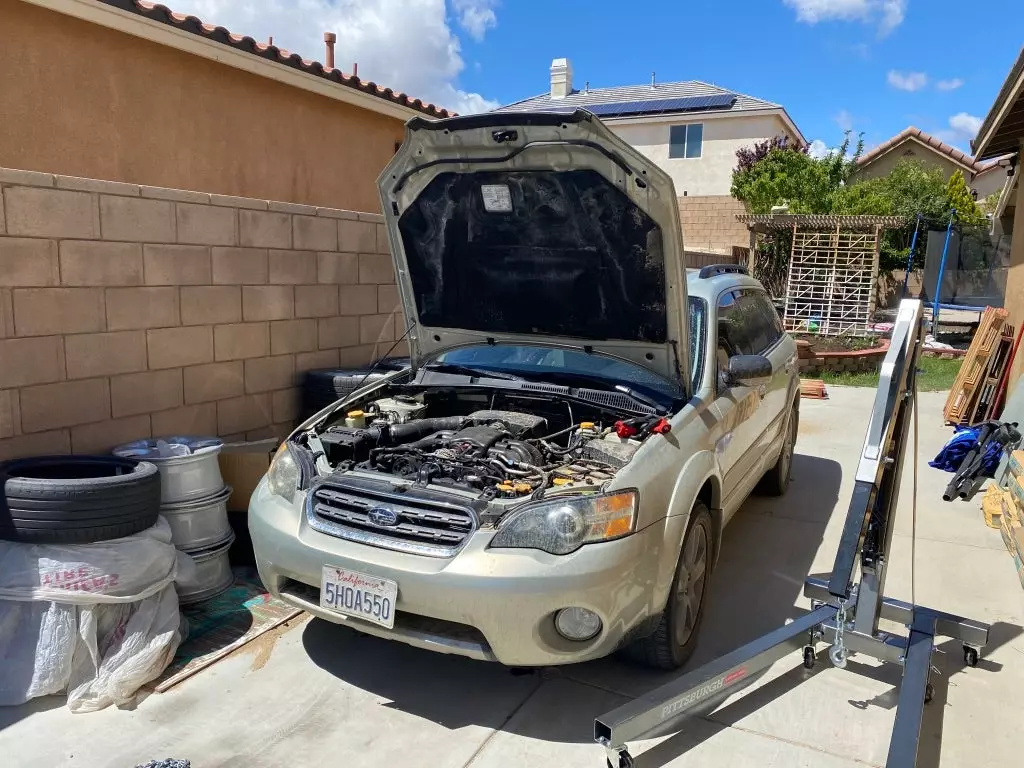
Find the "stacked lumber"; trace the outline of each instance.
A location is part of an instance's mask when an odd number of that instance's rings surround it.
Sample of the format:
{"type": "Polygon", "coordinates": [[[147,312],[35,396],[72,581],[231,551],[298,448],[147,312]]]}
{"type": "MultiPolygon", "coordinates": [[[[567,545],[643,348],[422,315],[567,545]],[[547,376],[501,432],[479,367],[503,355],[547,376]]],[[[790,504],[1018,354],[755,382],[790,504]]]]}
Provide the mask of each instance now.
{"type": "Polygon", "coordinates": [[[800,392],[802,398],[815,399],[827,399],[828,397],[824,382],[822,379],[800,379],[800,392]]]}
{"type": "MultiPolygon", "coordinates": [[[[1013,451],[1008,464],[1008,489],[1002,490],[993,484],[988,491],[998,493],[1000,505],[997,524],[1008,551],[1013,558],[1018,577],[1024,588],[1024,450],[1013,451]]],[[[989,524],[989,511],[985,511],[986,524],[989,524]]]]}
{"type": "Polygon", "coordinates": [[[991,484],[987,489],[982,499],[982,509],[985,522],[988,527],[995,529],[1000,528],[1007,500],[1012,507],[1013,500],[1009,492],[1001,490],[997,485],[991,484]]]}
{"type": "Polygon", "coordinates": [[[952,387],[944,409],[944,418],[947,423],[959,426],[974,424],[993,417],[1001,381],[1008,372],[1008,363],[1014,340],[1014,328],[1006,323],[1008,312],[1004,309],[987,307],[952,387]]]}

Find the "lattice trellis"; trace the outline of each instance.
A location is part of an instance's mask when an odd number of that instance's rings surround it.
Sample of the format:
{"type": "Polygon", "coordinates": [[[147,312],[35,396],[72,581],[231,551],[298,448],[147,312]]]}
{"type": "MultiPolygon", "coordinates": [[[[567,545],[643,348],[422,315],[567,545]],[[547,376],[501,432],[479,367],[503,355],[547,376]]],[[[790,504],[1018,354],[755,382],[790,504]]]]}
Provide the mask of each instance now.
{"type": "Polygon", "coordinates": [[[878,273],[879,226],[870,232],[844,231],[838,226],[832,231],[801,231],[794,225],[792,247],[785,302],[784,321],[787,330],[817,333],[824,335],[865,335],[875,309],[875,289],[878,273]]]}

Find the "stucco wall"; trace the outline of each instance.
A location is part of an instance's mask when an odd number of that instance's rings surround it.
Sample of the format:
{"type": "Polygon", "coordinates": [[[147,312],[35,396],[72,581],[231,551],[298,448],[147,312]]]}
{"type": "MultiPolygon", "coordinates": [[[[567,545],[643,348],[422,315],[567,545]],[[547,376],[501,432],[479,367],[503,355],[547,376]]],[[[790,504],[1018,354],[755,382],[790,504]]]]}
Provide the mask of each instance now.
{"type": "Polygon", "coordinates": [[[402,121],[291,87],[224,65],[15,0],[0,0],[0,28],[3,34],[0,80],[3,117],[0,121],[0,166],[95,178],[366,211],[380,210],[374,181],[403,135],[402,121]]]}
{"type": "Polygon", "coordinates": [[[942,170],[944,178],[949,179],[957,169],[963,171],[968,187],[977,190],[979,201],[991,193],[1001,191],[1006,180],[1005,172],[997,170],[976,177],[943,155],[930,151],[915,143],[901,145],[886,153],[858,171],[857,178],[863,179],[878,178],[889,174],[900,160],[906,159],[920,161],[931,166],[938,167],[942,170]]]}
{"type": "MultiPolygon", "coordinates": [[[[929,166],[938,167],[942,170],[944,178],[949,178],[955,170],[962,168],[943,156],[925,149],[916,144],[900,145],[858,170],[857,177],[863,179],[876,178],[888,175],[901,160],[919,161],[929,166]]],[[[965,179],[970,183],[969,174],[965,172],[965,179]]]]}
{"type": "Polygon", "coordinates": [[[969,185],[972,189],[976,189],[978,193],[978,201],[994,193],[998,193],[1002,191],[1007,181],[1007,172],[1003,169],[996,169],[977,176],[969,185]]]}
{"type": "MultiPolygon", "coordinates": [[[[1020,329],[1024,322],[1024,227],[1014,227],[1016,233],[1011,242],[1010,267],[1008,271],[1004,307],[1009,313],[1009,323],[1020,329]]],[[[1024,354],[1018,353],[1014,360],[1009,381],[1008,392],[1012,390],[1024,370],[1024,354]]],[[[1015,215],[1024,210],[1024,184],[1018,184],[1015,206],[1015,215]]],[[[1022,141],[1022,151],[1024,151],[1024,141],[1022,141]]]]}
{"type": "Polygon", "coordinates": [[[633,123],[612,121],[607,123],[612,130],[670,174],[678,196],[729,196],[732,172],[736,165],[736,151],[758,141],[789,133],[781,118],[775,115],[754,115],[756,116],[695,119],[690,121],[633,123]],[[669,158],[669,138],[671,125],[700,121],[704,124],[702,154],[700,158],[669,158]]]}
{"type": "Polygon", "coordinates": [[[391,348],[397,328],[404,327],[381,215],[4,169],[0,167],[0,459],[52,452],[96,452],[138,438],[171,434],[216,434],[233,439],[284,438],[299,410],[298,386],[303,372],[313,368],[362,365],[391,348]]]}

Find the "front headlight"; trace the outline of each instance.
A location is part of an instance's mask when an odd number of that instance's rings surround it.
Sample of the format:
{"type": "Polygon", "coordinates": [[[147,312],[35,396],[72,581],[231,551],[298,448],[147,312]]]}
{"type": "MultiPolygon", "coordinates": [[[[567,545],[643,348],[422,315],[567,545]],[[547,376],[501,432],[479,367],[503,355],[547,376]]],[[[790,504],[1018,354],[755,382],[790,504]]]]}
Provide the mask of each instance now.
{"type": "Polygon", "coordinates": [[[500,526],[490,544],[491,548],[532,548],[558,555],[568,554],[575,551],[585,544],[611,540],[633,533],[636,521],[637,493],[634,489],[612,493],[573,497],[569,496],[527,505],[513,513],[500,526]]]}
{"type": "Polygon", "coordinates": [[[276,453],[268,471],[268,487],[272,494],[280,496],[290,502],[292,501],[301,481],[301,470],[292,452],[287,443],[283,443],[276,453]]]}

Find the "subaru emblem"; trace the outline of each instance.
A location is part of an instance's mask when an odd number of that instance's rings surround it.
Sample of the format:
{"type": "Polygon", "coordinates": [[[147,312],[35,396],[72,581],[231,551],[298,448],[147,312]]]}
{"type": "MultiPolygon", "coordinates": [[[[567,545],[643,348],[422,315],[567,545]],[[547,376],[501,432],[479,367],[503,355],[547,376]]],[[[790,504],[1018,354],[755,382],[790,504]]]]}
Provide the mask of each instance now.
{"type": "Polygon", "coordinates": [[[377,506],[371,509],[368,514],[369,522],[374,525],[382,527],[393,527],[397,525],[399,521],[399,516],[395,511],[389,508],[377,506]]]}

